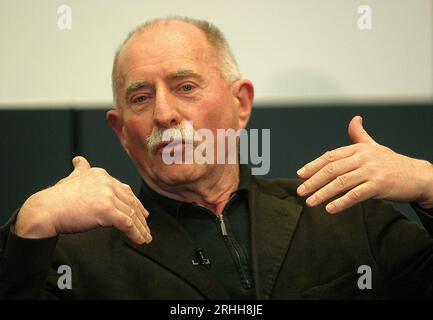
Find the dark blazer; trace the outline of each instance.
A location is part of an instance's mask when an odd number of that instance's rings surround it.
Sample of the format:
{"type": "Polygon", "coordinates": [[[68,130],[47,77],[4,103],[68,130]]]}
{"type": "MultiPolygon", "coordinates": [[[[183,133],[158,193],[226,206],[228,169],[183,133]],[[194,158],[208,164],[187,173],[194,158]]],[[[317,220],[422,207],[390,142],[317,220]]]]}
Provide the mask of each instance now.
{"type": "MultiPolygon", "coordinates": [[[[382,201],[371,200],[336,215],[328,215],[322,206],[315,208],[306,207],[303,200],[296,195],[298,180],[266,180],[253,176],[250,181],[249,205],[250,209],[252,264],[257,299],[366,299],[414,297],[433,297],[433,241],[429,233],[382,201]],[[358,287],[358,268],[364,264],[371,268],[372,288],[363,290],[358,287]]],[[[23,239],[16,236],[10,230],[15,215],[0,230],[0,298],[159,299],[228,299],[228,294],[205,267],[192,265],[195,247],[190,237],[172,216],[158,212],[158,204],[144,204],[151,214],[148,221],[154,240],[150,245],[135,245],[120,232],[112,228],[98,229],[82,233],[37,240],[23,239]],[[60,290],[57,285],[59,277],[57,270],[60,265],[69,265],[72,271],[72,289],[60,290]]],[[[424,216],[424,223],[429,232],[433,230],[431,218],[424,216]]]]}

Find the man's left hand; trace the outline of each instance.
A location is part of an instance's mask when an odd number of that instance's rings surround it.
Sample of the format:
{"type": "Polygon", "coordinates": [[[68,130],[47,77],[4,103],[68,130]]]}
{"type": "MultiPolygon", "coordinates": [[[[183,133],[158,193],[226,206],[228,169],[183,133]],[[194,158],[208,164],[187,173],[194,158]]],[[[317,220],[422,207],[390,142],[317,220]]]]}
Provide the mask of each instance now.
{"type": "Polygon", "coordinates": [[[390,149],[375,142],[371,136],[363,129],[361,116],[356,116],[350,121],[348,129],[349,135],[354,144],[329,151],[306,165],[297,172],[299,177],[306,180],[303,184],[298,187],[297,191],[300,196],[309,196],[306,200],[307,205],[314,207],[321,204],[338,195],[345,192],[342,196],[327,204],[325,209],[330,213],[337,213],[367,199],[374,198],[402,202],[416,202],[423,208],[428,209],[433,208],[433,165],[428,161],[411,158],[397,153],[390,149]]]}

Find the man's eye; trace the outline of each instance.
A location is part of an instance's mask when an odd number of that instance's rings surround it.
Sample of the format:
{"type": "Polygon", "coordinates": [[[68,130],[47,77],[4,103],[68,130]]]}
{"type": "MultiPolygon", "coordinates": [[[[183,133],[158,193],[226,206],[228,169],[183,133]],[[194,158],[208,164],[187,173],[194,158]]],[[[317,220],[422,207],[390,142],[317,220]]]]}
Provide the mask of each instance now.
{"type": "Polygon", "coordinates": [[[182,85],[180,89],[185,92],[187,92],[193,90],[194,87],[193,86],[189,84],[184,84],[186,85],[182,85]]]}
{"type": "Polygon", "coordinates": [[[141,95],[143,96],[139,96],[133,99],[133,102],[136,103],[143,103],[147,101],[148,99],[148,97],[146,96],[141,95]]]}

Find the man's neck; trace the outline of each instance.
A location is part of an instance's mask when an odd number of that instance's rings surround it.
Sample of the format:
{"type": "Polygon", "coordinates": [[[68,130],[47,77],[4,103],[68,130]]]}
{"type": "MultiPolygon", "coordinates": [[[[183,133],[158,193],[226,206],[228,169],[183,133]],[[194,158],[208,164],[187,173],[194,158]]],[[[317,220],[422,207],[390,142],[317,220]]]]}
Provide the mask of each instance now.
{"type": "Polygon", "coordinates": [[[236,191],[239,185],[240,179],[240,171],[239,164],[232,164],[228,165],[223,165],[219,166],[206,177],[204,177],[195,182],[187,184],[183,184],[175,186],[161,186],[148,179],[145,180],[149,187],[158,193],[169,198],[185,202],[193,202],[210,210],[217,215],[221,214],[225,206],[229,200],[232,193],[236,191]]]}

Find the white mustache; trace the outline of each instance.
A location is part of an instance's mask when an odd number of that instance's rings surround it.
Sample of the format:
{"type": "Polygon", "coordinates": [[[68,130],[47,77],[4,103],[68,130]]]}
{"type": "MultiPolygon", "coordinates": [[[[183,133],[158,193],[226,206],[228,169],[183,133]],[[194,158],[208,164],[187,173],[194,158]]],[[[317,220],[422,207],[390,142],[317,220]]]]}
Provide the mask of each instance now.
{"type": "Polygon", "coordinates": [[[185,121],[182,121],[181,123],[169,128],[164,128],[158,127],[153,129],[151,133],[146,139],[146,145],[149,152],[153,154],[156,153],[158,146],[162,143],[167,142],[171,142],[163,139],[164,133],[165,132],[170,129],[170,135],[173,139],[171,141],[182,140],[189,140],[194,139],[195,133],[196,132],[192,125],[185,125],[185,121]]]}

